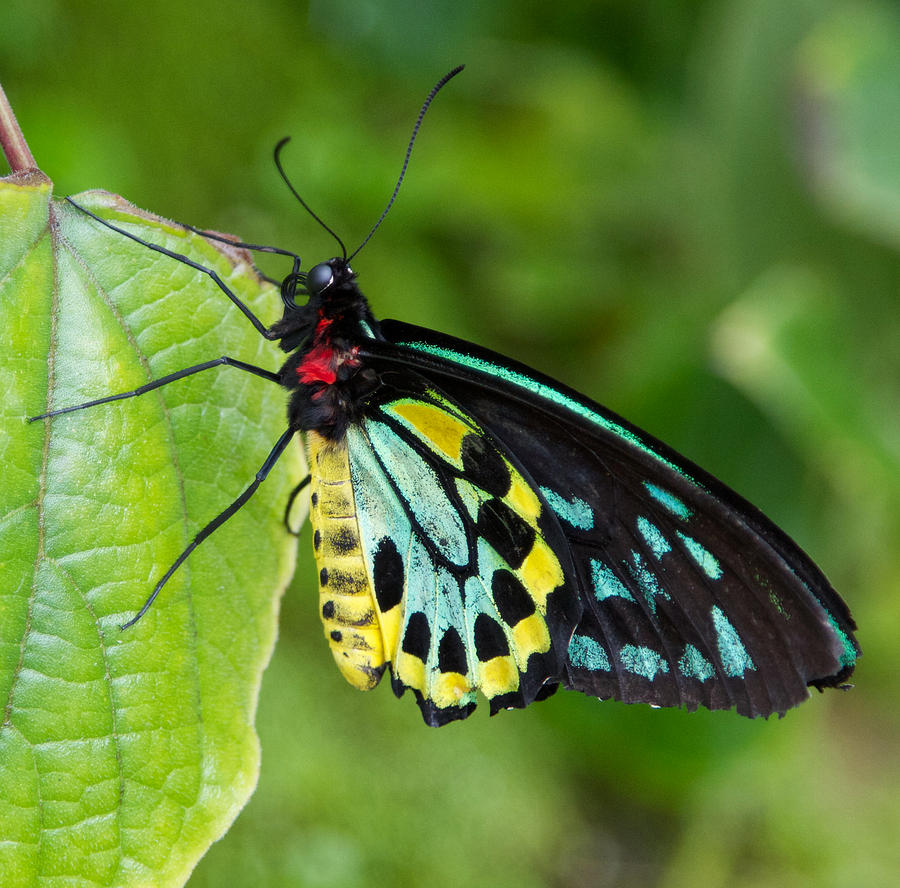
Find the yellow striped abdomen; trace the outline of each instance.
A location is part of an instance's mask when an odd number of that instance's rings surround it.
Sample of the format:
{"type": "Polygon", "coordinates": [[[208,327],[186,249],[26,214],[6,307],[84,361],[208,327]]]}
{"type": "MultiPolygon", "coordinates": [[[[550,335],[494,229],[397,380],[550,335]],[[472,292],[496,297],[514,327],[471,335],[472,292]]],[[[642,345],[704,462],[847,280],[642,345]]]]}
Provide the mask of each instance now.
{"type": "Polygon", "coordinates": [[[357,688],[364,690],[374,687],[380,679],[385,663],[383,640],[375,608],[374,598],[363,556],[350,472],[346,439],[335,443],[314,432],[308,432],[306,436],[311,477],[311,499],[310,518],[314,534],[314,550],[319,573],[320,609],[325,633],[338,667],[346,679],[357,688]]]}

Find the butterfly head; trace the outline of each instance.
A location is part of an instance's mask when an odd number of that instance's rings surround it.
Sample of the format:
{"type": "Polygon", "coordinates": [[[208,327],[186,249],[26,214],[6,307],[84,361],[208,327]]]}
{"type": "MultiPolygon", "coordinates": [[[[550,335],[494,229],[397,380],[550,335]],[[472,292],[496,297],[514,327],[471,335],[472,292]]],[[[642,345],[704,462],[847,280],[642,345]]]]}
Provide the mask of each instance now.
{"type": "Polygon", "coordinates": [[[307,296],[307,303],[299,310],[318,319],[333,320],[348,314],[355,314],[358,309],[365,306],[365,300],[356,283],[356,276],[346,259],[336,257],[313,266],[301,279],[303,286],[301,292],[307,296]]]}
{"type": "Polygon", "coordinates": [[[285,310],[285,315],[301,313],[312,303],[317,307],[330,303],[333,298],[335,302],[346,301],[346,297],[358,292],[355,283],[356,276],[346,259],[336,257],[330,260],[318,263],[305,273],[296,268],[282,280],[281,295],[285,310]],[[298,297],[307,296],[307,303],[298,302],[298,297]],[[341,293],[345,298],[341,300],[341,293]]]}
{"type": "Polygon", "coordinates": [[[367,303],[356,282],[356,275],[345,258],[336,257],[315,265],[306,272],[295,270],[284,279],[281,285],[281,293],[284,310],[283,317],[270,329],[280,341],[280,347],[287,352],[293,351],[309,340],[324,321],[330,322],[344,318],[365,318],[369,316],[367,303]]]}
{"type": "Polygon", "coordinates": [[[351,283],[355,276],[346,260],[339,258],[334,258],[328,261],[319,263],[311,268],[305,275],[305,289],[310,298],[320,298],[328,291],[333,289],[337,290],[347,283],[351,283]]]}

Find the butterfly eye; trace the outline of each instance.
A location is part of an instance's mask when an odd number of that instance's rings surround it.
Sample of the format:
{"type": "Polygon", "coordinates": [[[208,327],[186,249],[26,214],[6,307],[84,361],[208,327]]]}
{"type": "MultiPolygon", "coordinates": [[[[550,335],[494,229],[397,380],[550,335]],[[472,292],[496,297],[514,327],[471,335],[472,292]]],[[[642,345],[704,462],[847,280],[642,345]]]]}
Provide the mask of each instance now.
{"type": "Polygon", "coordinates": [[[322,262],[312,267],[306,276],[306,287],[308,292],[311,296],[319,294],[331,285],[334,280],[334,270],[330,263],[326,262],[322,262]]]}

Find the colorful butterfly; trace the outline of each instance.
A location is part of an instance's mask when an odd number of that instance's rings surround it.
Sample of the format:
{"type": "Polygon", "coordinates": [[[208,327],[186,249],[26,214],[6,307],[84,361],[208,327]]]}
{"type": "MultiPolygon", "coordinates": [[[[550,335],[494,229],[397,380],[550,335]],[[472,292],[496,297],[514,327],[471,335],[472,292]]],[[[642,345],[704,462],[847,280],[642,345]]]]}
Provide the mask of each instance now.
{"type": "MultiPolygon", "coordinates": [[[[356,282],[347,253],[302,272],[296,255],[293,269],[282,284],[283,317],[268,329],[212,271],[94,216],[102,224],[208,274],[266,339],[277,340],[289,357],[277,374],[232,358],[214,359],[155,380],[137,390],[50,412],[45,417],[140,394],[219,364],[229,364],[289,389],[288,426],[246,492],[204,528],[165,574],[132,622],[137,621],[188,554],[248,500],[298,431],[305,436],[310,464],[309,488],[322,622],[336,663],[349,682],[360,689],[374,688],[388,667],[396,695],[412,689],[427,724],[437,726],[470,715],[479,692],[489,700],[491,713],[544,699],[561,686],[598,697],[663,706],[733,708],[746,717],[780,714],[808,697],[808,687],[842,686],[860,656],[850,611],[809,557],[781,530],[736,493],[673,450],[594,402],[537,372],[470,343],[402,322],[376,320],[356,282]]],[[[455,70],[433,88],[419,116],[413,138],[430,101],[455,70]]]]}

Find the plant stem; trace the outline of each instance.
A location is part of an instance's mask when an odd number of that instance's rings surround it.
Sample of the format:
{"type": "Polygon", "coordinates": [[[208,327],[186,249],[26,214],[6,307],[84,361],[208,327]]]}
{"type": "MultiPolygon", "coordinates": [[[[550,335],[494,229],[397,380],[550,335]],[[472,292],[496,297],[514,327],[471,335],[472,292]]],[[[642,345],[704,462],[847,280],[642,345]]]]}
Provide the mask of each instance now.
{"type": "Polygon", "coordinates": [[[10,168],[11,173],[17,173],[38,169],[35,161],[30,151],[1,84],[0,87],[0,144],[10,168]]]}

